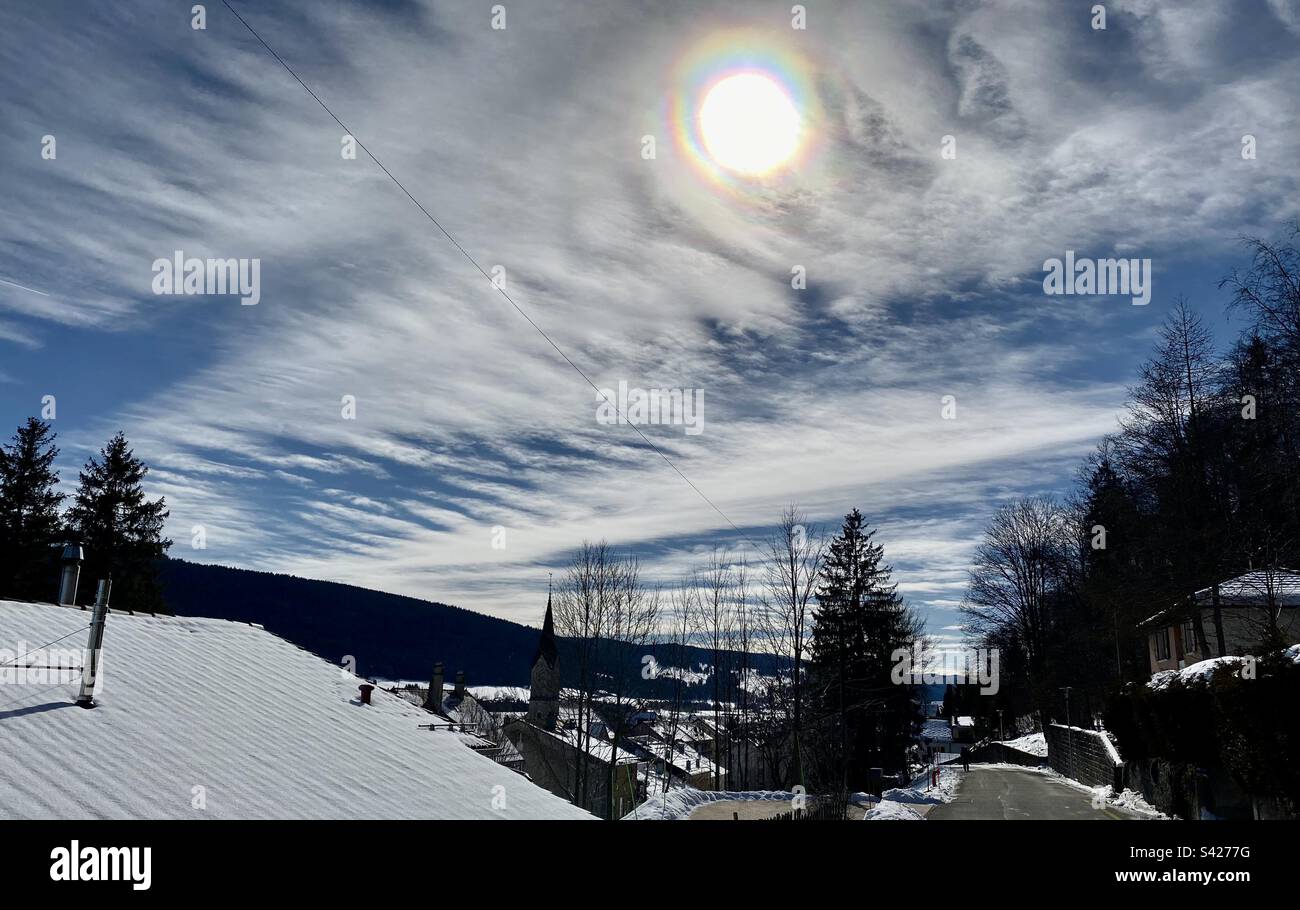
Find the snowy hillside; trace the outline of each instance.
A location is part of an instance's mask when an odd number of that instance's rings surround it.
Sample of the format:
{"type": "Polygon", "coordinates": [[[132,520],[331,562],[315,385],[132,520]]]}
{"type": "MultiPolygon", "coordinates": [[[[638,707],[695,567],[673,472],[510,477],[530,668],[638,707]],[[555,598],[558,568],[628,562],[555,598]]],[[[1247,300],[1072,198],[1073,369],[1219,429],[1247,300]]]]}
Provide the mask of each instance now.
{"type": "Polygon", "coordinates": [[[591,816],[461,744],[453,735],[419,729],[432,715],[376,688],[371,706],[359,704],[357,677],[257,627],[215,619],[109,615],[104,638],[103,687],[93,711],[75,707],[76,683],[23,679],[16,666],[41,666],[49,658],[40,651],[14,661],[19,654],[71,633],[53,648],[84,648],[90,613],[68,607],[0,601],[0,675],[0,818],[282,818],[577,819],[591,816]]]}

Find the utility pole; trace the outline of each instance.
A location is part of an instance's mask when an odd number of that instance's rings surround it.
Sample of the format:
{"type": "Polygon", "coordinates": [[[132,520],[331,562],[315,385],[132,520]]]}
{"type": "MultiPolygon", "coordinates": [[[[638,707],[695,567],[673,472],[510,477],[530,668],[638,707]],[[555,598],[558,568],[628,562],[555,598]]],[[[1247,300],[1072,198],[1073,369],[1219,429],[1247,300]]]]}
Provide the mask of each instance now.
{"type": "Polygon", "coordinates": [[[97,596],[91,621],[87,649],[83,665],[83,673],[80,691],[75,703],[82,708],[96,708],[94,694],[98,677],[105,622],[111,590],[111,578],[104,578],[99,581],[97,596]]]}

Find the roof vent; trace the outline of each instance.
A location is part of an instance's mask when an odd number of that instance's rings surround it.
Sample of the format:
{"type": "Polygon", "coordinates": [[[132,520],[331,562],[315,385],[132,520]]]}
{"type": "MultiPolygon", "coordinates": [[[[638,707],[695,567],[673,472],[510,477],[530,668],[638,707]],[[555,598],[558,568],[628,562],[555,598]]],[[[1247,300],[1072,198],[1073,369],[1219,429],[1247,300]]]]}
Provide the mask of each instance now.
{"type": "Polygon", "coordinates": [[[63,567],[58,598],[58,604],[75,604],[81,566],[84,560],[84,554],[82,548],[78,545],[70,543],[64,545],[61,557],[63,567]]]}

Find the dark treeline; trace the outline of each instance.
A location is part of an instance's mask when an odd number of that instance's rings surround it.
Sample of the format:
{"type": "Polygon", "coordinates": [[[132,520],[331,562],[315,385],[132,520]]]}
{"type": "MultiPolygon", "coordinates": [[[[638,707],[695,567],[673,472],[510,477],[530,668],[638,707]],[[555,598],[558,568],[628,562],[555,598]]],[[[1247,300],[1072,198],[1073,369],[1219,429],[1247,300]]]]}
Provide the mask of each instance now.
{"type": "Polygon", "coordinates": [[[57,592],[59,545],[68,542],[82,545],[85,557],[77,599],[80,604],[94,601],[97,580],[109,577],[113,580],[112,602],[126,609],[159,612],[165,609],[157,576],[157,564],[172,542],[161,535],[168,513],[163,499],[147,500],[142,484],[149,470],[135,455],[120,432],[85,463],[72,497],[58,489],[59,479],[53,466],[59,452],[50,423],[31,417],[15,433],[10,444],[0,447],[0,598],[53,601],[57,592]]]}
{"type": "MultiPolygon", "coordinates": [[[[470,685],[528,686],[530,659],[537,646],[538,629],[452,605],[334,582],[171,559],[162,560],[159,571],[166,603],[173,614],[253,622],[336,664],[351,656],[359,676],[427,682],[436,661],[444,662],[449,676],[463,669],[470,685]]],[[[643,648],[628,648],[631,662],[640,668],[642,657],[651,653],[662,665],[695,668],[712,658],[706,649],[692,646],[679,655],[656,641],[643,648]]],[[[571,688],[579,684],[578,642],[560,638],[561,684],[571,688]]],[[[768,654],[757,656],[763,673],[775,673],[781,662],[768,654]]],[[[702,700],[709,694],[703,685],[687,685],[687,699],[702,700]]],[[[671,692],[670,679],[656,681],[652,693],[665,696],[671,692]]],[[[601,642],[602,649],[615,647],[614,643],[601,642]]]]}
{"type": "MultiPolygon", "coordinates": [[[[1081,467],[1078,488],[1064,502],[1033,497],[1003,505],[993,516],[977,552],[963,611],[970,626],[988,645],[1002,648],[1002,693],[982,706],[986,715],[1002,707],[1010,718],[1038,711],[1043,719],[1065,720],[1064,687],[1070,686],[1070,718],[1086,724],[1102,707],[1104,695],[1124,682],[1148,678],[1147,642],[1141,621],[1243,572],[1300,565],[1300,266],[1296,224],[1282,243],[1248,240],[1251,263],[1222,281],[1226,308],[1247,318],[1247,329],[1223,352],[1203,320],[1182,299],[1168,314],[1151,357],[1142,368],[1117,432],[1103,439],[1081,467]]],[[[1217,621],[1205,622],[1189,610],[1199,641],[1223,640],[1217,621]]],[[[1276,625],[1258,630],[1261,649],[1278,645],[1276,625]]]]}

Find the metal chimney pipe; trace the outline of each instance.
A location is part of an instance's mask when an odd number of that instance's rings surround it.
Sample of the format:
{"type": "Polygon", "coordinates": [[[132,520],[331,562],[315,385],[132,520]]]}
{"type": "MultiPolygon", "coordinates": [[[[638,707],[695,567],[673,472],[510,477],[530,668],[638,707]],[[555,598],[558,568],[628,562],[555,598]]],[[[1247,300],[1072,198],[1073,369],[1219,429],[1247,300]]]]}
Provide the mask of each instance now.
{"type": "Polygon", "coordinates": [[[87,708],[95,708],[94,693],[97,683],[105,622],[111,590],[111,578],[100,579],[91,623],[87,648],[83,663],[83,673],[80,691],[76,701],[77,706],[87,708]]]}
{"type": "Polygon", "coordinates": [[[465,675],[463,670],[457,670],[455,677],[454,697],[462,700],[465,695],[465,675]]]}
{"type": "Polygon", "coordinates": [[[81,566],[83,562],[83,551],[80,546],[70,543],[65,545],[62,552],[61,561],[63,565],[58,599],[58,603],[68,605],[75,604],[81,566]]]}

